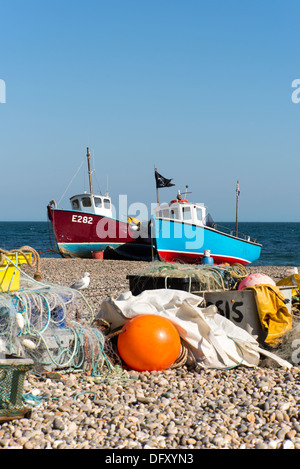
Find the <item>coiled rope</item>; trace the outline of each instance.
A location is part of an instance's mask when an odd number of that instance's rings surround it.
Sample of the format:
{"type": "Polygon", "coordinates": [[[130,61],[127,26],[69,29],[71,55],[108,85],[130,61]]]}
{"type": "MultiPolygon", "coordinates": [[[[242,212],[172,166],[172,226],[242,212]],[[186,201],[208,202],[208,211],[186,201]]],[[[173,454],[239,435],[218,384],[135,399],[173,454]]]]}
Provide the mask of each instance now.
{"type": "Polygon", "coordinates": [[[24,246],[20,248],[8,251],[1,249],[0,250],[0,265],[4,264],[5,260],[10,263],[16,266],[13,262],[9,257],[9,255],[16,254],[20,255],[24,258],[26,262],[30,267],[35,267],[36,265],[36,270],[34,274],[34,278],[37,282],[38,281],[42,280],[42,276],[40,268],[40,257],[36,250],[33,248],[29,246],[24,246]],[[30,259],[30,256],[28,256],[28,252],[32,253],[33,258],[32,262],[30,259]]]}
{"type": "Polygon", "coordinates": [[[12,354],[15,350],[19,351],[19,343],[26,348],[26,352],[34,361],[35,365],[54,365],[58,368],[84,368],[90,376],[96,376],[102,373],[104,366],[110,371],[114,369],[104,351],[104,337],[98,327],[84,326],[69,317],[72,309],[75,316],[80,300],[90,309],[92,319],[95,313],[81,292],[65,287],[43,283],[38,280],[42,276],[36,274],[34,279],[21,270],[17,261],[13,262],[8,256],[17,253],[23,254],[28,265],[37,267],[37,274],[39,274],[39,255],[31,248],[26,246],[21,249],[9,251],[1,250],[0,263],[6,260],[15,267],[15,271],[19,270],[22,277],[22,282],[19,289],[1,294],[1,305],[10,311],[8,326],[0,331],[1,340],[12,354]],[[28,255],[28,250],[33,254],[33,262],[28,255]],[[57,345],[53,346],[53,339],[57,345]],[[18,327],[15,331],[16,323],[18,327]]]}

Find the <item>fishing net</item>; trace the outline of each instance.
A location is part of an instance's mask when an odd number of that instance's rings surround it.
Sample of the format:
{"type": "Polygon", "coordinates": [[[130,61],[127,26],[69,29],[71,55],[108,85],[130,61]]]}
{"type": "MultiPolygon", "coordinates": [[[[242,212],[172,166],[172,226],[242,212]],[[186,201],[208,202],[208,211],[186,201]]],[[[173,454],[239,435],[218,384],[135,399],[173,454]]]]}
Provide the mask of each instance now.
{"type": "Polygon", "coordinates": [[[174,264],[157,262],[153,262],[150,267],[146,269],[134,276],[134,286],[137,291],[141,292],[149,286],[149,279],[155,288],[170,288],[183,285],[185,280],[185,289],[190,292],[195,291],[222,291],[235,289],[237,285],[242,279],[248,275],[244,266],[240,264],[234,264],[230,266],[200,265],[195,265],[175,263],[174,264]]]}
{"type": "Polygon", "coordinates": [[[0,298],[0,358],[15,356],[33,359],[35,371],[64,368],[80,369],[93,376],[112,370],[113,366],[104,350],[105,344],[105,339],[101,329],[97,324],[93,324],[94,314],[93,310],[85,298],[79,291],[63,286],[42,282],[37,253],[27,246],[17,251],[1,252],[0,273],[0,283],[1,287],[0,298]],[[25,263],[37,269],[33,279],[20,266],[25,263]],[[88,318],[87,324],[80,323],[78,318],[82,316],[88,318]]]}
{"type": "Polygon", "coordinates": [[[14,359],[0,359],[0,422],[16,418],[20,418],[29,417],[31,413],[29,408],[23,407],[23,385],[26,372],[32,368],[32,364],[31,360],[21,359],[18,360],[14,359]]]}

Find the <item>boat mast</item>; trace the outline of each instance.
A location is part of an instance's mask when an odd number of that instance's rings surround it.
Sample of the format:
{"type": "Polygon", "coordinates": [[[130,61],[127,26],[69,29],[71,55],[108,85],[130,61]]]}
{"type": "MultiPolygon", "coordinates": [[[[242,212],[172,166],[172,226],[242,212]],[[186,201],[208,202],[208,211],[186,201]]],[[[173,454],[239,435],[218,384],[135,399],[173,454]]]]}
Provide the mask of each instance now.
{"type": "Polygon", "coordinates": [[[236,192],[236,238],[238,235],[238,206],[239,192],[240,194],[239,187],[239,181],[237,181],[236,192]]]}
{"type": "Polygon", "coordinates": [[[87,148],[87,153],[88,169],[89,180],[90,188],[90,194],[93,195],[92,180],[91,173],[92,175],[91,171],[90,162],[90,154],[88,146],[87,148]]]}
{"type": "Polygon", "coordinates": [[[158,186],[159,188],[157,181],[157,168],[154,166],[155,173],[156,185],[157,202],[158,206],[159,204],[159,199],[158,186]]]}

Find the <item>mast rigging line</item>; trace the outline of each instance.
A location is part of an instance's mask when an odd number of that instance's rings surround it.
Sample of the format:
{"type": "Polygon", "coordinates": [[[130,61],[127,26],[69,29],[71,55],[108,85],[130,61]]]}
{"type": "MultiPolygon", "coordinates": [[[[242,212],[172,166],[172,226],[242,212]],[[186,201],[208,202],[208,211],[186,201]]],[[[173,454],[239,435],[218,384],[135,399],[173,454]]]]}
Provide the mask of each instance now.
{"type": "Polygon", "coordinates": [[[72,183],[79,172],[86,159],[87,158],[84,158],[81,163],[75,174],[73,176],[71,180],[66,189],[60,198],[57,205],[59,205],[61,201],[65,195],[69,188],[72,183]]]}

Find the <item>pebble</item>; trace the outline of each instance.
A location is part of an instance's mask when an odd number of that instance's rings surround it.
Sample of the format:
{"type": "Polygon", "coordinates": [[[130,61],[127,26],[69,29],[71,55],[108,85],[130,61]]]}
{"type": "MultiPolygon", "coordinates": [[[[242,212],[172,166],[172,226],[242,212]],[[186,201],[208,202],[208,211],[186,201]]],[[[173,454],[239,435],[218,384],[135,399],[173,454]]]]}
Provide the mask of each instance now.
{"type": "MultiPolygon", "coordinates": [[[[269,377],[275,380],[282,393],[276,393],[270,388],[268,392],[261,395],[261,399],[254,404],[252,400],[253,392],[257,392],[256,383],[256,375],[261,370],[240,367],[234,370],[220,372],[216,375],[214,370],[192,371],[183,366],[179,369],[175,369],[159,372],[164,378],[164,387],[161,378],[153,385],[158,372],[140,373],[143,379],[139,381],[137,373],[126,369],[119,376],[114,376],[110,384],[104,383],[93,384],[97,394],[96,400],[87,392],[82,400],[74,389],[72,404],[67,396],[67,388],[62,387],[58,394],[56,381],[47,380],[47,388],[50,398],[32,409],[31,419],[17,419],[0,424],[1,446],[5,448],[20,447],[25,449],[50,448],[58,449],[69,448],[151,448],[155,449],[170,448],[252,448],[256,449],[273,448],[292,449],[300,446],[300,427],[298,423],[298,415],[289,417],[289,409],[294,408],[299,414],[299,400],[296,393],[289,394],[289,385],[300,394],[300,371],[297,367],[292,369],[294,380],[286,381],[286,370],[281,368],[267,370],[269,377]],[[107,394],[109,388],[112,392],[118,390],[118,399],[112,401],[107,394]],[[207,381],[207,386],[197,387],[198,381],[205,377],[207,381]],[[130,393],[133,399],[124,403],[123,396],[130,393]],[[141,403],[138,398],[142,394],[150,400],[141,403]],[[174,386],[182,380],[183,375],[186,386],[174,386]],[[282,405],[283,399],[291,405],[282,405]],[[220,399],[226,392],[227,399],[220,399]],[[175,397],[165,398],[168,393],[175,397]],[[213,395],[212,390],[216,392],[217,398],[213,395]],[[283,418],[285,411],[287,418],[283,418]]],[[[82,373],[75,373],[77,388],[86,393],[90,388],[90,384],[82,373]]],[[[39,386],[42,396],[45,383],[28,374],[25,379],[25,387],[39,386]]],[[[65,373],[66,378],[73,373],[71,370],[65,373]]]]}
{"type": "MultiPolygon", "coordinates": [[[[0,423],[0,448],[43,449],[178,449],[300,449],[300,369],[297,365],[289,370],[273,366],[268,367],[263,364],[255,368],[239,367],[227,371],[200,369],[194,370],[184,366],[159,372],[138,372],[125,369],[101,379],[76,370],[65,370],[61,372],[61,382],[53,378],[41,378],[26,372],[23,391],[47,397],[31,408],[32,412],[29,418],[15,419],[0,423]]],[[[148,263],[65,259],[41,259],[41,269],[48,281],[68,285],[85,271],[92,272],[91,287],[86,296],[96,309],[103,299],[113,294],[118,294],[128,289],[126,274],[137,272],[148,266],[148,263]]]]}

